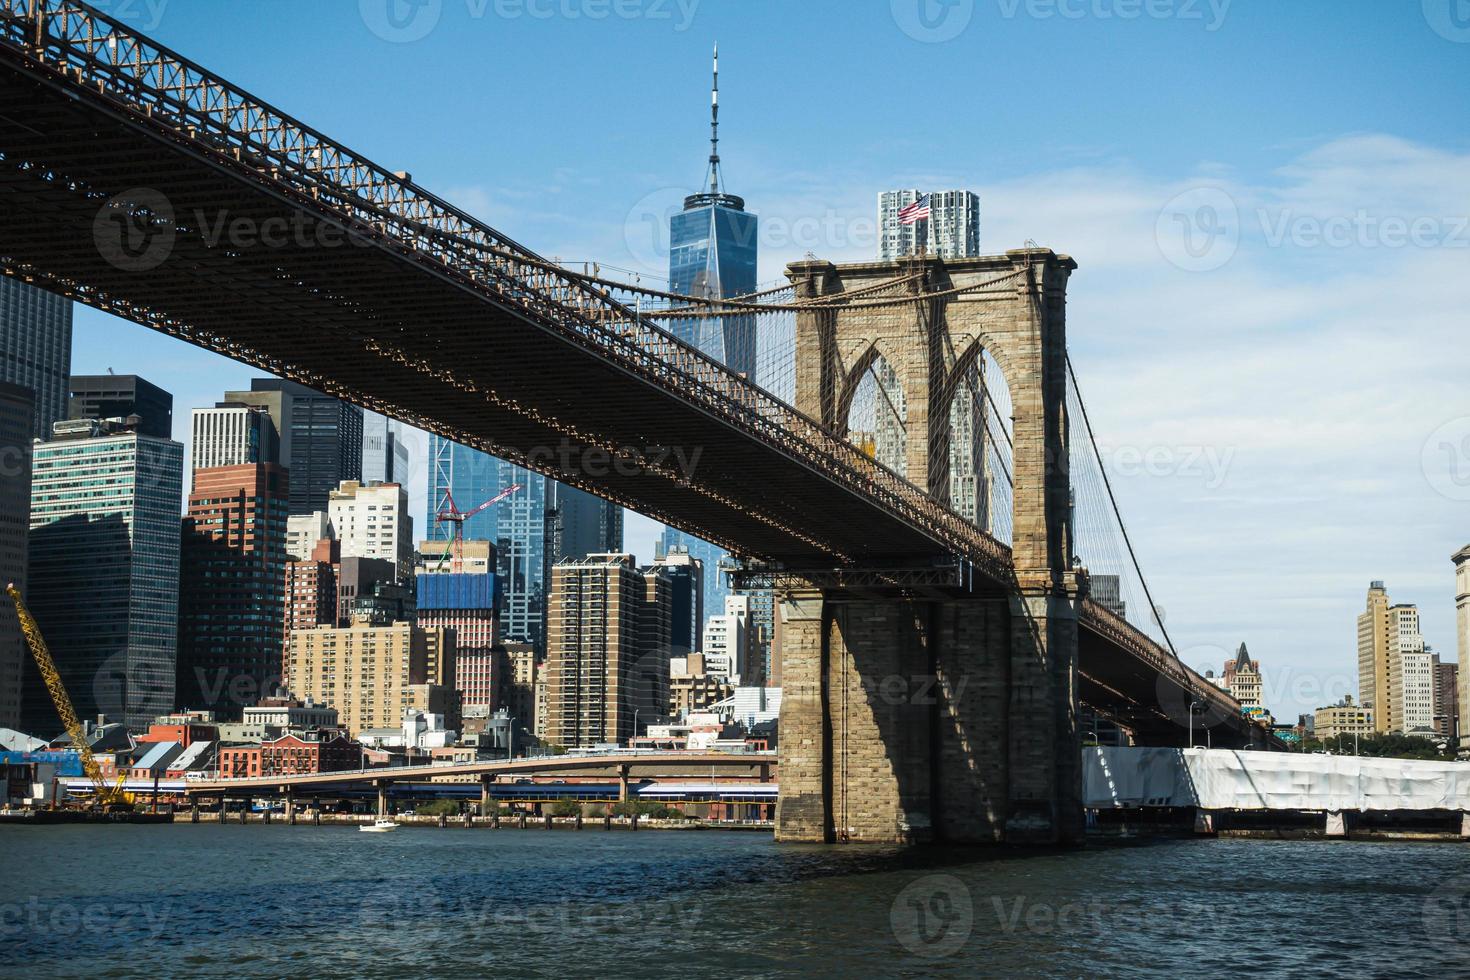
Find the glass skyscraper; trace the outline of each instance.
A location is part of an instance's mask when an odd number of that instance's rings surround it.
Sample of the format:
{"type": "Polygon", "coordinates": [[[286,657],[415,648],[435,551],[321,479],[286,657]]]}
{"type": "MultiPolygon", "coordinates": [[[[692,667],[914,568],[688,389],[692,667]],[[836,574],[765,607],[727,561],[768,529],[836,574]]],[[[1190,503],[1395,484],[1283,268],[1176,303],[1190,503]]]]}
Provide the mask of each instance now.
{"type": "Polygon", "coordinates": [[[0,380],[30,389],[33,393],[33,424],[31,433],[34,438],[51,439],[51,424],[67,417],[68,382],[72,348],[73,307],[70,300],[5,276],[0,276],[0,380]]]}
{"type": "MultiPolygon", "coordinates": [[[[712,298],[728,298],[757,291],[758,218],[746,210],[743,198],[722,191],[718,139],[718,54],[716,50],[712,99],[711,151],[706,172],[708,190],[686,197],[683,211],[672,216],[670,224],[670,292],[712,298]]],[[[755,381],[757,360],[757,326],[753,316],[739,315],[718,318],[674,320],[674,333],[709,356],[755,381]]],[[[726,551],[671,527],[666,527],[657,546],[657,556],[684,550],[704,563],[704,609],[707,615],[723,611],[729,590],[719,568],[726,551]]]]}
{"type": "MultiPolygon", "coordinates": [[[[670,291],[678,294],[715,298],[728,298],[755,292],[757,283],[757,216],[745,211],[742,198],[713,191],[687,197],[682,212],[672,216],[670,227],[670,291]]],[[[739,315],[717,318],[674,320],[674,332],[709,356],[753,380],[756,376],[757,326],[753,315],[739,315]]]]}
{"type": "Polygon", "coordinates": [[[226,401],[262,405],[270,411],[279,433],[280,460],[289,470],[290,515],[308,515],[315,511],[326,511],[330,493],[344,481],[361,479],[363,466],[364,414],[360,407],[288,380],[269,378],[252,380],[250,392],[226,392],[226,401]]]}
{"type": "MultiPolygon", "coordinates": [[[[174,707],[178,623],[183,447],[179,442],[146,436],[115,423],[81,420],[62,423],[55,440],[34,446],[29,543],[29,600],[79,717],[92,719],[100,712],[137,729],[174,707]]],[[[35,671],[29,672],[22,713],[26,730],[46,739],[59,732],[61,724],[35,671]]]]}
{"type": "Polygon", "coordinates": [[[546,598],[550,567],[558,561],[622,550],[622,508],[477,450],[460,445],[431,433],[426,539],[436,542],[452,538],[452,526],[437,520],[437,513],[448,509],[449,494],[460,511],[469,511],[516,483],[524,489],[464,522],[464,539],[495,542],[500,592],[501,635],[506,642],[527,642],[544,651],[546,598]]]}

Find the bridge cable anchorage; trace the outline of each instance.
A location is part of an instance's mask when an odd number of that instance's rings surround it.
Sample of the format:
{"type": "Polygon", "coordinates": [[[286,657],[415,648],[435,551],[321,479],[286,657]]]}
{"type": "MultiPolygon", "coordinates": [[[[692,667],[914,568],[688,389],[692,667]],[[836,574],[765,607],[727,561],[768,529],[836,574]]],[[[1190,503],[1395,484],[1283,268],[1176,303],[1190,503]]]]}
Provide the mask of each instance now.
{"type": "Polygon", "coordinates": [[[1105,489],[1135,571],[1143,588],[1151,612],[1174,659],[1179,661],[1179,656],[1151,594],[1123,519],[1106,468],[1103,464],[1089,415],[1081,395],[1072,361],[1069,352],[1064,355],[1069,378],[1077,397],[1087,435],[1094,456],[1097,460],[1105,489]]]}

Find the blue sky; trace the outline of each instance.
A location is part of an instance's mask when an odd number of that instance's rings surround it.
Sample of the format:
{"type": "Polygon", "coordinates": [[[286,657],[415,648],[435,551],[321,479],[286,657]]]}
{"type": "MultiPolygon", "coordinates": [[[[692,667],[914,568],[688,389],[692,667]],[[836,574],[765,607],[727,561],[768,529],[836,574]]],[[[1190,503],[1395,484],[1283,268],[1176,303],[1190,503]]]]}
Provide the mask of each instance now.
{"type": "MultiPolygon", "coordinates": [[[[982,248],[998,252],[1032,238],[1078,259],[1068,314],[1073,355],[1141,557],[1186,661],[1216,667],[1242,639],[1265,664],[1268,702],[1284,718],[1355,690],[1354,619],[1369,579],[1385,578],[1395,600],[1418,602],[1430,644],[1454,655],[1452,552],[1470,537],[1470,399],[1466,398],[1465,310],[1470,309],[1470,136],[1470,10],[1458,0],[1213,0],[419,0],[250,0],[111,0],[113,14],[384,165],[400,170],[544,254],[665,275],[660,228],[671,204],[701,180],[706,156],[709,48],[721,44],[722,153],[728,186],[761,215],[762,281],[808,251],[839,260],[872,257],[874,196],[885,187],[972,188],[982,195],[982,248]]],[[[89,310],[79,310],[75,370],[137,372],[175,392],[177,419],[249,379],[247,369],[89,310]]],[[[633,520],[627,546],[649,556],[652,525],[633,520]]]]}

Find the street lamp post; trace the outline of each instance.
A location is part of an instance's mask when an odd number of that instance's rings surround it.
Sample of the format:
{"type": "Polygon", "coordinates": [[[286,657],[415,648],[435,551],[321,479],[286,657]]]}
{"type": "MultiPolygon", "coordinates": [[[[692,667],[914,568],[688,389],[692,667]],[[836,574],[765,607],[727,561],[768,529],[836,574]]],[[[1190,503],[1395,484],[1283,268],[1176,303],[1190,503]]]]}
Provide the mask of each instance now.
{"type": "Polygon", "coordinates": [[[1203,706],[1201,701],[1196,700],[1191,700],[1189,707],[1189,748],[1194,749],[1194,719],[1197,709],[1203,706]]]}

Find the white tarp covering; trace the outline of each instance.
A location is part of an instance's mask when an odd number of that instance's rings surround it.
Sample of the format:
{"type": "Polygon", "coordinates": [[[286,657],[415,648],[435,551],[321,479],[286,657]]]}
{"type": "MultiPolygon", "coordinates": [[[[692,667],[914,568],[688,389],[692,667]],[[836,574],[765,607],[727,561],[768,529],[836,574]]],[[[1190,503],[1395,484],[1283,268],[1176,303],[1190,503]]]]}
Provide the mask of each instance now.
{"type": "Polygon", "coordinates": [[[1084,750],[1084,794],[1087,807],[1196,806],[1208,809],[1281,810],[1470,810],[1470,764],[1258,751],[1114,747],[1090,747],[1084,750]]]}

